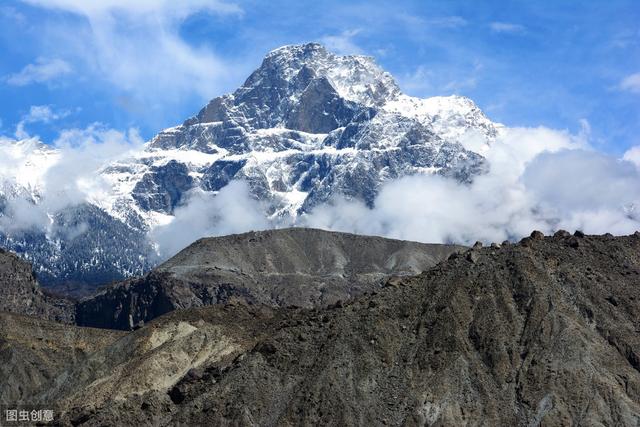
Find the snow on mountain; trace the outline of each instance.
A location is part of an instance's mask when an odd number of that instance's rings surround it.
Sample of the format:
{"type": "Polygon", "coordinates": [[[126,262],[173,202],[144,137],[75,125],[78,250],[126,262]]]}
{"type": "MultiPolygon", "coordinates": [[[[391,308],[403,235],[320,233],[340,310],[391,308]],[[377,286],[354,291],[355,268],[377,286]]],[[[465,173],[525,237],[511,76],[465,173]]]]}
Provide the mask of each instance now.
{"type": "Polygon", "coordinates": [[[7,197],[18,196],[36,198],[43,187],[46,170],[58,161],[60,153],[35,139],[27,139],[19,141],[0,139],[0,195],[7,197]]]}
{"type": "Polygon", "coordinates": [[[494,139],[505,126],[493,122],[487,118],[477,105],[470,99],[462,96],[434,97],[423,99],[405,95],[401,95],[396,98],[384,104],[383,108],[387,111],[398,113],[405,117],[412,118],[427,126],[431,126],[435,133],[444,139],[455,141],[471,129],[479,131],[489,140],[494,139]]]}
{"type": "Polygon", "coordinates": [[[380,68],[371,57],[334,55],[317,43],[281,47],[268,54],[261,65],[236,92],[214,99],[194,117],[175,127],[163,131],[147,144],[144,153],[128,162],[105,170],[107,174],[117,172],[118,178],[114,180],[115,193],[121,195],[110,210],[122,218],[121,210],[136,211],[150,226],[169,220],[173,209],[179,204],[184,191],[169,188],[160,182],[168,174],[189,188],[197,187],[207,191],[218,191],[232,179],[247,179],[255,197],[270,201],[270,215],[299,215],[339,193],[372,203],[379,187],[386,180],[413,173],[438,173],[466,181],[484,168],[482,157],[463,148],[457,140],[468,131],[479,131],[489,140],[495,138],[502,126],[491,122],[470,99],[458,96],[423,99],[403,95],[391,75],[380,68]]]}
{"type": "MultiPolygon", "coordinates": [[[[363,56],[337,56],[317,43],[280,47],[268,54],[261,64],[235,92],[212,99],[199,113],[182,124],[162,131],[137,152],[104,165],[97,173],[109,190],[89,195],[87,202],[92,218],[104,214],[118,230],[133,230],[126,246],[134,259],[136,250],[149,250],[144,245],[133,242],[157,226],[171,223],[176,208],[187,202],[190,191],[209,192],[213,196],[233,180],[247,181],[253,198],[264,202],[267,215],[278,218],[295,218],[338,195],[361,200],[371,207],[382,183],[402,176],[422,173],[437,174],[467,183],[487,168],[482,156],[463,147],[459,140],[468,132],[480,133],[489,144],[501,131],[502,126],[490,121],[470,99],[458,96],[421,99],[402,94],[392,76],[380,68],[372,58],[363,56]]],[[[45,147],[34,148],[23,142],[24,147],[14,146],[17,152],[29,151],[31,155],[11,172],[18,187],[35,195],[47,165],[56,160],[56,151],[45,147]]],[[[152,262],[147,253],[140,252],[132,266],[122,265],[117,274],[126,275],[152,262]]],[[[102,242],[95,236],[88,242],[109,252],[116,241],[102,242]]],[[[98,270],[106,266],[95,266],[93,258],[79,262],[98,270]]],[[[27,241],[21,251],[28,254],[33,250],[27,241]]],[[[65,250],[60,249],[57,256],[64,258],[65,250]]]]}

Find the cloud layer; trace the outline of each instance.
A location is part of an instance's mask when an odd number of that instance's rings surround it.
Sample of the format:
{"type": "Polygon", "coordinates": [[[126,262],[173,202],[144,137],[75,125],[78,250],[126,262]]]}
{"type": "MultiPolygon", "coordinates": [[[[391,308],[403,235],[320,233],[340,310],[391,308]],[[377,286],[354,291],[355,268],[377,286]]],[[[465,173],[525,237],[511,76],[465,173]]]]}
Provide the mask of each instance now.
{"type": "MultiPolygon", "coordinates": [[[[95,124],[83,129],[71,129],[63,131],[52,147],[42,143],[37,136],[20,140],[16,140],[0,137],[0,203],[3,213],[0,217],[0,231],[11,234],[36,229],[46,232],[50,231],[52,215],[67,207],[78,205],[87,202],[91,202],[110,191],[109,184],[100,176],[99,171],[103,165],[127,155],[142,146],[143,141],[134,128],[125,133],[106,128],[99,124],[95,124]]],[[[51,117],[46,111],[54,115],[49,109],[42,113],[44,118],[51,117]]]]}
{"type": "MultiPolygon", "coordinates": [[[[387,182],[381,189],[371,209],[358,200],[347,200],[337,194],[331,201],[300,217],[274,220],[267,217],[264,202],[255,201],[245,181],[234,181],[216,194],[193,189],[171,222],[151,230],[149,238],[164,259],[199,238],[283,226],[304,226],[426,242],[471,244],[477,240],[488,242],[519,239],[536,229],[549,234],[559,229],[580,230],[590,233],[629,234],[640,228],[640,147],[631,148],[621,160],[595,151],[587,144],[588,132],[572,133],[542,128],[507,128],[500,137],[488,144],[480,134],[468,133],[460,140],[464,146],[485,156],[490,166],[489,172],[475,178],[472,184],[464,184],[436,175],[414,175],[387,182]]],[[[26,188],[37,188],[35,200],[19,197],[8,203],[0,223],[2,231],[17,231],[31,227],[48,228],[51,214],[65,207],[101,198],[109,193],[110,187],[97,173],[101,166],[140,148],[143,142],[133,129],[126,134],[95,125],[85,129],[74,129],[63,132],[55,144],[58,151],[54,154],[34,137],[23,141],[0,141],[0,168],[6,176],[27,176],[34,181],[20,184],[26,188]],[[39,150],[41,165],[33,164],[33,152],[39,150]]]]}
{"type": "Polygon", "coordinates": [[[217,197],[203,192],[194,195],[189,203],[177,211],[175,221],[157,232],[153,237],[167,256],[199,237],[273,227],[296,225],[427,242],[471,244],[477,240],[488,242],[519,239],[537,229],[549,234],[559,229],[578,230],[596,234],[606,233],[629,234],[640,228],[640,169],[633,161],[640,163],[640,147],[630,150],[622,160],[592,150],[587,141],[588,133],[575,134],[542,128],[508,128],[503,135],[489,145],[478,134],[467,134],[463,140],[465,147],[483,153],[490,165],[490,173],[477,177],[470,186],[436,175],[415,175],[391,181],[383,186],[371,209],[361,202],[337,196],[330,202],[295,220],[269,220],[265,218],[263,206],[251,198],[248,186],[236,182],[224,188],[217,197]]]}
{"type": "Polygon", "coordinates": [[[252,230],[267,229],[277,225],[265,217],[263,206],[251,197],[248,185],[243,181],[233,181],[216,194],[200,191],[192,191],[186,204],[175,211],[175,218],[171,223],[155,228],[150,234],[150,239],[157,247],[161,257],[166,258],[171,256],[198,239],[204,237],[240,233],[252,230]]]}
{"type": "Polygon", "coordinates": [[[619,84],[621,90],[628,91],[634,93],[640,94],[640,73],[635,73],[625,77],[619,84]]]}
{"type": "Polygon", "coordinates": [[[390,182],[383,187],[371,210],[362,203],[336,198],[330,204],[319,207],[303,219],[303,224],[321,228],[429,242],[452,242],[470,244],[477,240],[492,242],[520,238],[537,229],[549,234],[559,229],[580,230],[590,233],[628,234],[640,228],[640,171],[630,160],[621,160],[590,150],[584,138],[544,128],[531,129],[510,129],[489,147],[481,147],[472,135],[466,142],[469,147],[483,152],[490,164],[490,172],[475,179],[471,185],[465,185],[437,176],[411,176],[390,182]]]}

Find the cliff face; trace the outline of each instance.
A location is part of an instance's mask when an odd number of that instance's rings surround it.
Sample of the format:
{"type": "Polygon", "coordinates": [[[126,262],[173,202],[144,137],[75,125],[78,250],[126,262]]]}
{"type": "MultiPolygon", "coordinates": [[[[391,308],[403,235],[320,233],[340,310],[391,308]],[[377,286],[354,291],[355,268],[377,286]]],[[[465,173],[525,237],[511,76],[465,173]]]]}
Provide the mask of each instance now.
{"type": "Polygon", "coordinates": [[[47,294],[43,293],[33,274],[31,265],[13,254],[0,249],[0,311],[17,313],[67,323],[74,323],[75,311],[73,302],[47,294]]]}
{"type": "MultiPolygon", "coordinates": [[[[68,411],[60,422],[87,425],[319,425],[638,425],[640,415],[640,233],[627,237],[559,235],[550,238],[535,234],[516,245],[473,249],[457,254],[420,275],[389,281],[384,288],[349,301],[312,309],[276,308],[233,302],[222,305],[175,311],[94,350],[88,358],[51,374],[51,384],[30,389],[35,402],[57,402],[68,411]]],[[[15,339],[2,330],[0,338],[8,348],[16,348],[15,339]]],[[[37,369],[24,357],[20,370],[37,369]]]]}

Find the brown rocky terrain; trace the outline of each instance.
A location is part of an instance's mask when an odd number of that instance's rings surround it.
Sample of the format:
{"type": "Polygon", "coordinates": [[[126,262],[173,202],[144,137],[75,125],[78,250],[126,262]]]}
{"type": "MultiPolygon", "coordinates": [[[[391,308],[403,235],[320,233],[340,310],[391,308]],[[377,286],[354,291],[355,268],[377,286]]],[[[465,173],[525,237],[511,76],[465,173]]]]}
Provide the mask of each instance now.
{"type": "Polygon", "coordinates": [[[144,277],[116,284],[77,304],[77,325],[129,330],[172,310],[224,303],[233,298],[274,307],[287,306],[311,307],[324,306],[349,299],[365,292],[380,289],[390,277],[418,274],[445,259],[453,252],[463,250],[462,246],[428,244],[302,228],[289,228],[202,239],[191,245],[144,277]]]}
{"type": "MultiPolygon", "coordinates": [[[[33,403],[36,392],[48,389],[54,379],[58,378],[61,373],[84,360],[99,349],[111,343],[124,334],[120,331],[86,328],[79,328],[69,325],[6,312],[0,312],[0,405],[9,405],[14,406],[33,403]]],[[[0,426],[6,420],[0,418],[0,426]]]]}
{"type": "MultiPolygon", "coordinates": [[[[553,425],[638,425],[640,421],[640,233],[627,237],[570,235],[564,232],[548,238],[536,233],[517,244],[477,248],[458,254],[417,276],[388,281],[385,288],[325,307],[306,308],[292,307],[276,308],[234,299],[226,304],[173,311],[129,333],[103,331],[56,324],[13,316],[12,330],[38,330],[45,343],[61,336],[54,328],[62,328],[71,348],[84,341],[85,355],[67,364],[68,354],[53,356],[47,381],[23,382],[21,393],[34,403],[57,404],[65,413],[58,421],[64,425],[499,425],[530,426],[553,425]]],[[[2,353],[33,353],[22,337],[1,328],[2,353]]],[[[14,357],[14,368],[26,378],[35,378],[41,364],[31,357],[14,357]]]]}
{"type": "Polygon", "coordinates": [[[31,265],[14,254],[0,249],[0,312],[12,312],[67,323],[74,323],[75,309],[72,301],[49,294],[40,287],[32,271],[31,265]]]}

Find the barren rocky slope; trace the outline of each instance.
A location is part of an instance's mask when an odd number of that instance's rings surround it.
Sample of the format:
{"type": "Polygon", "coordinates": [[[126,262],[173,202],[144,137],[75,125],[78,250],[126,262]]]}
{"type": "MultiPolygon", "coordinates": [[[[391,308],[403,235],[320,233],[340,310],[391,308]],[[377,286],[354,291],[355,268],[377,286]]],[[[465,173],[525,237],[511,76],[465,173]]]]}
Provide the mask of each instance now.
{"type": "Polygon", "coordinates": [[[23,405],[33,403],[36,391],[49,389],[53,380],[59,377],[61,373],[84,360],[91,354],[112,343],[125,333],[118,331],[76,327],[64,324],[6,312],[0,312],[0,405],[8,405],[14,407],[18,404],[23,405]]]}
{"type": "Polygon", "coordinates": [[[293,305],[303,307],[325,306],[382,287],[391,276],[415,275],[435,265],[455,251],[463,250],[462,246],[427,244],[311,229],[290,228],[203,239],[191,245],[144,277],[123,282],[107,288],[96,295],[80,302],[77,307],[77,321],[79,325],[123,329],[128,330],[165,313],[176,309],[223,303],[232,298],[239,298],[247,302],[277,307],[293,305]]]}
{"type": "Polygon", "coordinates": [[[0,249],[0,312],[10,312],[28,315],[40,318],[59,321],[67,323],[73,323],[75,314],[74,304],[70,301],[44,293],[33,274],[31,265],[14,254],[0,249]]]}
{"type": "MultiPolygon", "coordinates": [[[[78,425],[311,425],[639,425],[640,414],[640,233],[625,237],[569,235],[559,233],[553,238],[535,234],[516,245],[470,249],[419,275],[388,283],[385,289],[325,308],[275,308],[234,303],[171,312],[95,351],[69,368],[62,368],[48,386],[24,384],[36,402],[56,402],[68,410],[60,423],[78,425]]],[[[2,335],[3,348],[15,349],[17,338],[2,335]]],[[[26,357],[18,368],[25,373],[38,368],[26,357]]],[[[85,331],[70,326],[69,331],[85,331]]]]}

